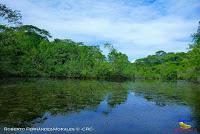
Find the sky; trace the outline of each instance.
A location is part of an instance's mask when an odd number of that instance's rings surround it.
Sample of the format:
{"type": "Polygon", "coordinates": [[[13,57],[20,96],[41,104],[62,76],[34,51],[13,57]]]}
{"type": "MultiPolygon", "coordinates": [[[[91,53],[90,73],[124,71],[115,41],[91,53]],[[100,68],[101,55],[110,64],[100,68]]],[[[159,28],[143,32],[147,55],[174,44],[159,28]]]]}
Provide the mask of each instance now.
{"type": "Polygon", "coordinates": [[[50,0],[2,0],[2,3],[15,10],[20,10],[23,17],[23,24],[30,24],[49,31],[54,38],[69,39],[79,42],[83,42],[88,45],[100,45],[105,54],[106,53],[103,48],[103,43],[111,43],[117,50],[128,55],[130,61],[134,61],[136,59],[141,58],[154,53],[159,50],[163,50],[167,52],[173,52],[188,51],[188,45],[192,40],[191,35],[197,31],[198,23],[200,20],[200,0],[50,0]]]}

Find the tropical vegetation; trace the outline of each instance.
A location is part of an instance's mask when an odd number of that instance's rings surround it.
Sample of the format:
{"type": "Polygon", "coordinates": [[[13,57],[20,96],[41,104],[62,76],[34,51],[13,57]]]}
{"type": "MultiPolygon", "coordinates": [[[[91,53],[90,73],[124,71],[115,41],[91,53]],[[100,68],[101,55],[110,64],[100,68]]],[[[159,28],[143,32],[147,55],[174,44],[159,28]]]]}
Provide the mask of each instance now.
{"type": "Polygon", "coordinates": [[[137,60],[133,63],[129,62],[128,56],[113,48],[113,46],[109,44],[105,44],[105,47],[109,49],[109,53],[106,57],[101,51],[99,46],[90,46],[80,42],[76,42],[69,39],[53,39],[49,32],[32,25],[23,25],[21,21],[22,16],[19,11],[14,11],[6,6],[7,5],[0,4],[0,16],[10,23],[6,25],[0,24],[0,71],[1,77],[52,77],[80,78],[105,79],[132,79],[136,78],[145,79],[163,79],[168,80],[185,79],[189,80],[200,81],[200,29],[198,29],[197,33],[193,35],[193,42],[190,46],[188,52],[180,52],[176,53],[170,52],[158,51],[154,54],[137,60]]]}

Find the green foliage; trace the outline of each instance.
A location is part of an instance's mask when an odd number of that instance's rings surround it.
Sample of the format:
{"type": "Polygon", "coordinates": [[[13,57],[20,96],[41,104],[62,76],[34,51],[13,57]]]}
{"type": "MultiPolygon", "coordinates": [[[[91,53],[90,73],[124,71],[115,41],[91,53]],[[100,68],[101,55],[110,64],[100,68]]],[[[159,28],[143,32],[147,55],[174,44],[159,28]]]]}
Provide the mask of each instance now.
{"type": "Polygon", "coordinates": [[[200,81],[200,21],[199,23],[199,27],[196,34],[193,35],[193,41],[194,41],[192,45],[190,45],[190,51],[188,52],[190,57],[189,61],[191,70],[190,69],[190,74],[191,78],[192,78],[197,81],[200,81]]]}
{"type": "Polygon", "coordinates": [[[128,57],[124,54],[118,52],[114,49],[109,53],[108,60],[102,53],[98,46],[87,46],[82,43],[78,43],[68,39],[63,40],[57,39],[53,41],[47,40],[52,37],[46,30],[37,28],[37,27],[30,25],[24,25],[16,27],[8,27],[4,25],[0,25],[0,48],[1,46],[0,55],[0,72],[2,77],[7,76],[39,77],[58,77],[81,78],[109,79],[118,78],[133,78],[133,74],[131,74],[133,66],[128,60],[128,57]]]}
{"type": "Polygon", "coordinates": [[[0,5],[0,16],[2,17],[10,23],[18,24],[22,24],[21,19],[22,17],[19,11],[15,10],[14,11],[6,6],[7,5],[1,4],[0,5]]]}
{"type": "Polygon", "coordinates": [[[188,60],[188,54],[183,52],[179,53],[170,53],[162,52],[162,54],[158,54],[157,51],[155,55],[151,55],[146,58],[136,60],[135,64],[137,68],[138,71],[137,72],[136,77],[138,77],[146,79],[165,79],[170,80],[181,79],[185,79],[181,73],[187,67],[187,63],[186,60],[188,60]]]}
{"type": "Polygon", "coordinates": [[[121,77],[128,78],[132,78],[134,77],[134,73],[131,72],[134,71],[133,69],[133,65],[130,65],[132,64],[128,61],[128,57],[124,54],[123,54],[120,52],[118,52],[114,49],[109,53],[108,58],[109,63],[110,61],[111,67],[111,77],[119,78],[121,77]],[[132,74],[129,74],[130,73],[132,74]]]}
{"type": "MultiPolygon", "coordinates": [[[[128,79],[132,78],[153,79],[164,79],[168,80],[185,79],[200,81],[200,24],[196,34],[193,35],[194,42],[190,46],[190,50],[186,53],[182,52],[176,53],[167,53],[161,50],[156,52],[155,55],[150,55],[147,57],[136,60],[135,63],[130,63],[126,55],[118,51],[109,43],[104,44],[104,47],[109,49],[108,58],[103,54],[98,46],[89,46],[85,45],[81,42],[77,42],[67,39],[62,40],[60,39],[54,39],[54,41],[48,41],[51,37],[49,32],[31,25],[21,25],[14,27],[9,27],[4,25],[0,25],[0,71],[1,77],[7,76],[34,77],[58,77],[81,78],[110,79],[128,79]]],[[[21,24],[21,15],[18,11],[14,11],[2,4],[0,4],[0,16],[7,20],[10,23],[21,24]]]]}
{"type": "Polygon", "coordinates": [[[198,81],[200,74],[200,44],[199,33],[194,34],[194,43],[190,47],[190,51],[186,53],[182,52],[176,53],[168,53],[161,51],[156,52],[155,55],[149,55],[148,57],[136,60],[135,63],[130,63],[127,56],[113,48],[112,44],[106,44],[105,47],[109,49],[110,52],[107,57],[103,54],[98,46],[87,46],[80,42],[75,42],[68,39],[60,40],[62,39],[54,39],[54,41],[49,41],[50,35],[48,31],[36,27],[31,25],[24,25],[16,27],[9,27],[4,25],[0,25],[0,72],[2,77],[7,76],[30,77],[57,77],[80,78],[105,79],[131,79],[135,78],[150,79],[163,79],[167,80],[188,79],[198,81]]]}
{"type": "Polygon", "coordinates": [[[154,54],[156,55],[149,55],[148,57],[136,60],[137,61],[133,64],[136,66],[136,78],[149,79],[163,79],[167,80],[186,79],[196,81],[200,81],[200,37],[199,28],[197,33],[193,35],[193,39],[194,41],[192,45],[190,45],[190,51],[186,53],[182,52],[176,53],[167,53],[163,51],[159,51],[154,54]]]}

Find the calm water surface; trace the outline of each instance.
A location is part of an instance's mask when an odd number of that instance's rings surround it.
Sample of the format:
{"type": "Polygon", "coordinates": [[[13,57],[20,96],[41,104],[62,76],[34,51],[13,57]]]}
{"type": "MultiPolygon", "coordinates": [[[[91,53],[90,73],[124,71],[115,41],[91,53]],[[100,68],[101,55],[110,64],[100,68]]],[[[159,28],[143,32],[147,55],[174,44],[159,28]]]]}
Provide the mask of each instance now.
{"type": "Polygon", "coordinates": [[[40,79],[38,80],[25,80],[1,81],[0,86],[0,134],[14,133],[21,134],[36,134],[51,133],[58,134],[67,133],[116,134],[166,134],[191,133],[200,134],[200,85],[182,81],[174,82],[145,81],[125,82],[112,82],[84,80],[56,80],[40,79]],[[5,127],[10,128],[25,128],[29,127],[36,128],[68,128],[69,130],[64,132],[20,131],[13,132],[9,131],[4,131],[5,127]],[[178,123],[181,119],[182,120],[193,126],[190,131],[180,131],[178,123]]]}

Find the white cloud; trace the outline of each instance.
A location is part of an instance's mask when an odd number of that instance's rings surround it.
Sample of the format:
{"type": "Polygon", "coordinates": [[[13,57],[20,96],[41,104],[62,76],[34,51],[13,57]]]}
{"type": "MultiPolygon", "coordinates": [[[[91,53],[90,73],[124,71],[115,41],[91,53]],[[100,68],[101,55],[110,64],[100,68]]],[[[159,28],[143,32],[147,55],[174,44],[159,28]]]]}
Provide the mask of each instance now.
{"type": "Polygon", "coordinates": [[[190,35],[196,31],[197,26],[200,15],[198,14],[200,10],[200,2],[197,0],[179,0],[157,0],[154,2],[147,2],[150,0],[137,0],[133,1],[125,0],[104,0],[100,1],[96,0],[83,0],[79,1],[75,0],[66,0],[68,1],[60,0],[51,1],[45,0],[41,1],[37,0],[3,0],[7,5],[15,9],[21,10],[23,15],[23,20],[25,24],[32,24],[46,29],[50,31],[54,37],[65,38],[70,38],[74,40],[89,43],[105,41],[112,42],[116,48],[125,53],[129,56],[130,60],[137,58],[146,56],[153,53],[158,50],[173,51],[185,51],[190,40],[190,35]]]}

